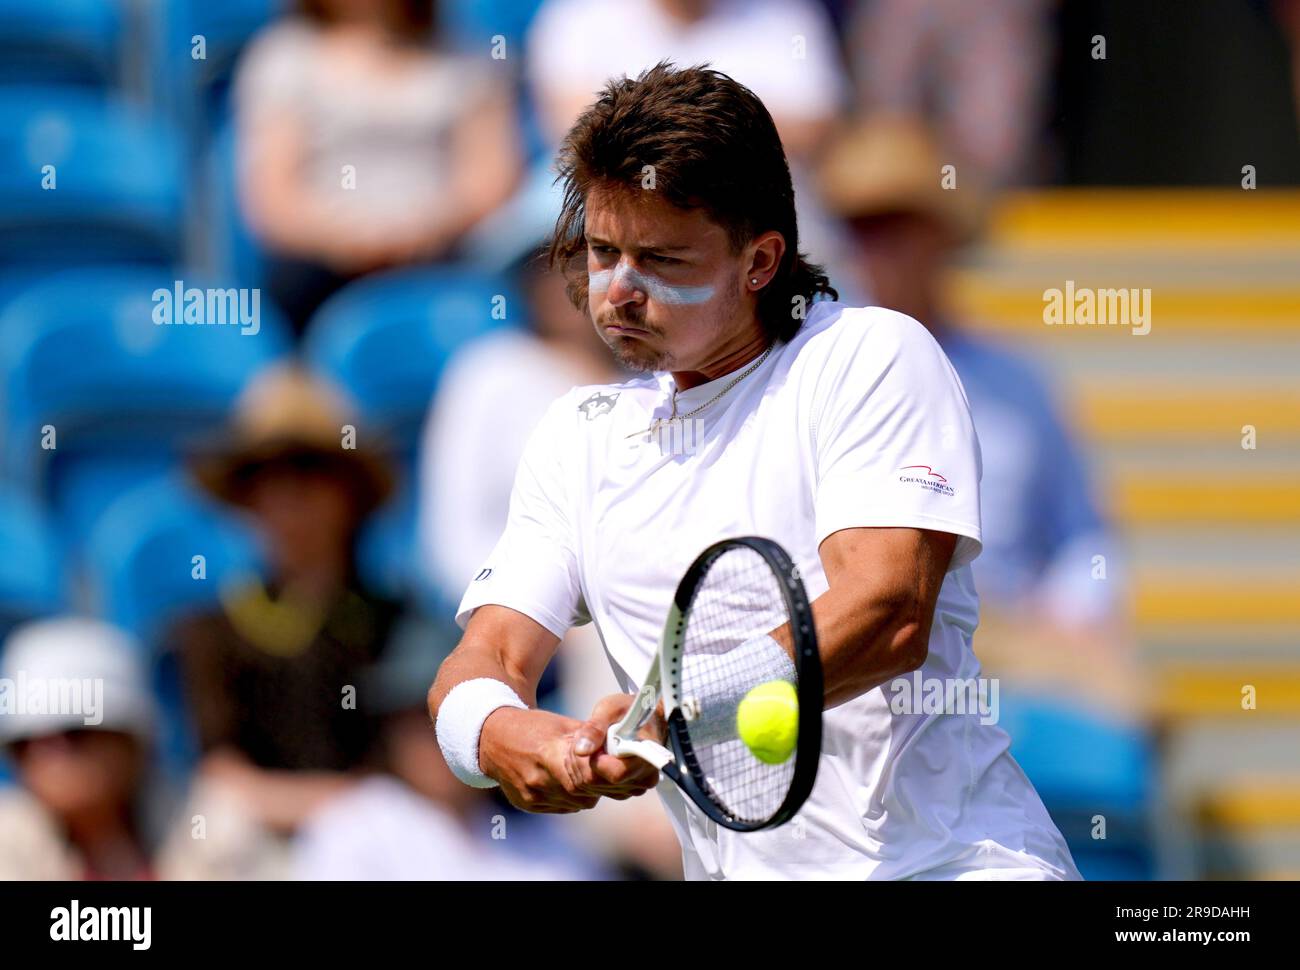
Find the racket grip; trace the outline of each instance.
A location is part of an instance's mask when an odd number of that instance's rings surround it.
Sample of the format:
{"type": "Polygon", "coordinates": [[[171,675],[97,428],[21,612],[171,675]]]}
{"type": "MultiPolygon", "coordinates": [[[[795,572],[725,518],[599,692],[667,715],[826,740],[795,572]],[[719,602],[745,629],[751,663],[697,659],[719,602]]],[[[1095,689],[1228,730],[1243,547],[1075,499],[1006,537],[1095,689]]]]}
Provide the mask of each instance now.
{"type": "Polygon", "coordinates": [[[621,721],[608,729],[606,739],[606,751],[616,756],[624,756],[634,753],[636,732],[652,713],[658,697],[657,685],[647,684],[641,688],[629,709],[621,721]]]}

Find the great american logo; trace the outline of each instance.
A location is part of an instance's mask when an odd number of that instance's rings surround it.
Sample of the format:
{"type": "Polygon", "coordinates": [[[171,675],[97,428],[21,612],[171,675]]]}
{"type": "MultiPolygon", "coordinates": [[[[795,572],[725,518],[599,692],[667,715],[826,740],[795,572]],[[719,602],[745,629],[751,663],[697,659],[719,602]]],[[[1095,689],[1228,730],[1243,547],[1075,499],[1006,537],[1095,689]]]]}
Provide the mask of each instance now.
{"type": "Polygon", "coordinates": [[[947,483],[947,479],[927,465],[914,465],[901,467],[899,481],[903,483],[914,483],[938,494],[950,496],[955,495],[955,490],[947,483]]]}

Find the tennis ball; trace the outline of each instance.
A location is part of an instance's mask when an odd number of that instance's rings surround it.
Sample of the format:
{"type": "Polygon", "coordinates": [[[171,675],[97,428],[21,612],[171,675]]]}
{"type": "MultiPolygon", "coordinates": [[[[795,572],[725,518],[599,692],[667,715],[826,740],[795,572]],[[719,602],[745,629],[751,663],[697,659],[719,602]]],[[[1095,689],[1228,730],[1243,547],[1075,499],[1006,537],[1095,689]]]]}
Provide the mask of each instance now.
{"type": "Polygon", "coordinates": [[[796,690],[790,682],[783,680],[774,680],[758,685],[749,691],[737,708],[737,728],[739,736],[756,758],[767,764],[778,764],[787,760],[795,749],[798,726],[798,702],[796,690]]]}

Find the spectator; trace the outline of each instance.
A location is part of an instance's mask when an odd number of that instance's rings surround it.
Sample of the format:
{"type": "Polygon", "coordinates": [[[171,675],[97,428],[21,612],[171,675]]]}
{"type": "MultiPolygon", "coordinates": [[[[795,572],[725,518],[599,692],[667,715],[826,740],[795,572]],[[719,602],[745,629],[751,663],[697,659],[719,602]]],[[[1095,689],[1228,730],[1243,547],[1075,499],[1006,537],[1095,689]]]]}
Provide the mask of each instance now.
{"type": "Polygon", "coordinates": [[[859,285],[873,294],[876,303],[915,317],[934,333],[960,377],[969,400],[981,447],[984,550],[972,567],[981,599],[981,628],[976,650],[989,666],[1064,689],[1082,688],[1093,701],[1110,702],[1119,712],[1140,709],[1142,694],[1124,621],[1123,580],[1113,539],[1095,504],[1084,458],[1036,369],[1028,360],[966,329],[946,303],[943,286],[946,270],[960,246],[975,239],[985,206],[973,187],[945,190],[940,183],[941,156],[920,121],[897,117],[871,119],[851,127],[831,146],[819,175],[826,202],[849,222],[862,261],[859,285]],[[1104,579],[1097,572],[1097,555],[1105,557],[1104,579]]]}
{"type": "Polygon", "coordinates": [[[548,405],[575,385],[617,381],[619,372],[589,320],[572,306],[565,294],[565,282],[560,274],[546,271],[535,258],[525,258],[516,272],[527,303],[527,329],[505,329],[471,342],[448,362],[429,412],[422,438],[420,461],[421,475],[420,542],[427,576],[444,597],[455,599],[491,550],[503,528],[517,462],[530,432],[548,405]]]}
{"type": "Polygon", "coordinates": [[[391,490],[390,469],[363,437],[357,447],[343,447],[347,427],[356,425],[340,395],[296,369],[276,369],[259,377],[240,400],[229,433],[194,457],[193,470],[198,481],[213,494],[248,511],[265,540],[270,579],[223,590],[220,610],[182,620],[172,633],[201,745],[200,780],[243,803],[256,827],[282,835],[292,832],[313,812],[352,782],[374,739],[371,719],[358,708],[354,695],[368,665],[378,659],[398,614],[398,605],[371,595],[360,583],[355,568],[355,542],[363,521],[391,490]]]}
{"type": "MultiPolygon", "coordinates": [[[[542,116],[542,130],[555,146],[610,78],[626,75],[632,78],[667,58],[682,66],[706,63],[754,90],[772,115],[785,150],[797,199],[799,236],[806,251],[835,276],[841,269],[836,259],[846,244],[809,185],[808,172],[826,138],[851,100],[851,88],[826,8],[810,0],[545,0],[533,21],[526,40],[526,78],[542,116]]],[[[547,213],[552,223],[560,203],[554,201],[547,213]]]]}
{"type": "Polygon", "coordinates": [[[633,76],[667,57],[683,64],[707,63],[753,89],[771,113],[792,166],[811,156],[847,102],[849,89],[831,24],[824,8],[809,0],[546,0],[533,20],[527,39],[527,76],[542,111],[543,128],[556,145],[610,77],[633,76]]]}
{"type": "Polygon", "coordinates": [[[253,41],[238,69],[234,83],[241,201],[248,223],[269,251],[268,290],[299,332],[322,301],[347,281],[373,269],[448,258],[465,232],[510,195],[522,165],[512,84],[501,62],[451,53],[434,42],[432,0],[301,0],[300,15],[274,25],[253,41]]]}
{"type": "Polygon", "coordinates": [[[306,825],[295,842],[295,874],[304,879],[351,880],[553,880],[599,878],[603,873],[582,850],[559,837],[556,819],[519,813],[492,794],[463,785],[447,767],[428,716],[425,693],[440,664],[455,646],[457,631],[425,622],[410,622],[397,635],[383,662],[362,683],[363,704],[382,719],[380,742],[383,773],[370,776],[332,802],[306,825]]]}
{"type": "Polygon", "coordinates": [[[855,74],[859,111],[864,114],[911,114],[924,118],[952,153],[944,162],[973,167],[970,174],[995,186],[1019,183],[1032,172],[1034,160],[1029,156],[1039,133],[1050,62],[1050,16],[1053,0],[864,0],[849,27],[847,45],[855,74]]]}
{"type": "Polygon", "coordinates": [[[150,827],[147,771],[155,727],[155,707],[139,660],[143,648],[120,630],[96,620],[64,617],[32,622],[17,628],[8,639],[0,672],[0,690],[9,695],[0,706],[0,739],[14,763],[18,787],[0,793],[0,880],[146,879],[155,877],[155,841],[150,827]]]}
{"type": "MultiPolygon", "coordinates": [[[[620,379],[619,370],[590,322],[568,299],[563,275],[545,269],[532,251],[517,267],[528,302],[529,329],[502,331],[471,343],[448,363],[429,413],[421,445],[420,527],[423,567],[441,599],[453,604],[496,544],[505,525],[512,484],[526,440],[548,405],[575,385],[611,383],[620,379]]],[[[647,799],[622,802],[604,800],[595,810],[562,820],[600,845],[612,861],[634,875],[680,878],[680,848],[664,813],[647,799]]],[[[571,629],[558,652],[559,673],[549,670],[542,689],[559,682],[559,694],[549,702],[581,718],[599,698],[617,689],[593,627],[571,629]]]]}

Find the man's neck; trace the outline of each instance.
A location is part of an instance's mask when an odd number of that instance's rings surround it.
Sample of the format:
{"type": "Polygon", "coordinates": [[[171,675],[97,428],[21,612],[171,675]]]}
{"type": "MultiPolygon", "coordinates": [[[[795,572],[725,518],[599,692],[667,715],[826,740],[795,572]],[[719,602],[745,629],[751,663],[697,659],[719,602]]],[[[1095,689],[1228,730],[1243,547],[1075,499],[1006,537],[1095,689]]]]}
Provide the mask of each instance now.
{"type": "Polygon", "coordinates": [[[677,390],[687,390],[717,379],[747,366],[759,357],[769,346],[771,342],[768,337],[760,332],[733,348],[721,351],[705,365],[696,370],[684,371],[673,371],[672,376],[677,390]]]}

